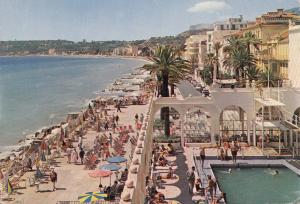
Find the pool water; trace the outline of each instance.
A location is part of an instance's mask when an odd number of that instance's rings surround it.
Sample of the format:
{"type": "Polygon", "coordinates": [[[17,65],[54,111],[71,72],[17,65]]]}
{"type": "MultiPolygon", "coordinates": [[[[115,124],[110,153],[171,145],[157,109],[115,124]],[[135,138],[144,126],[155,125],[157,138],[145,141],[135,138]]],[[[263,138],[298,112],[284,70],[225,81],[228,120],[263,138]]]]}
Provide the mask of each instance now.
{"type": "Polygon", "coordinates": [[[286,168],[274,168],[270,169],[266,168],[242,168],[232,169],[231,173],[229,173],[228,168],[214,168],[214,173],[217,178],[220,189],[227,194],[227,204],[275,204],[300,203],[300,177],[296,174],[290,170],[286,168]],[[279,173],[274,176],[276,169],[279,173]]]}

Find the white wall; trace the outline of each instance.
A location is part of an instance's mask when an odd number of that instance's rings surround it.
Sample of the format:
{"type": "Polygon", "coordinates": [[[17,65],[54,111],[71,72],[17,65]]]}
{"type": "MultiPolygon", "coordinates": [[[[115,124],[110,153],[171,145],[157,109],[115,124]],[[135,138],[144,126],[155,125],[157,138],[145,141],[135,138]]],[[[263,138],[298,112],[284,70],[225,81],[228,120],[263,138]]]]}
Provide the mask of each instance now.
{"type": "Polygon", "coordinates": [[[289,30],[289,56],[288,75],[289,79],[291,82],[293,87],[295,87],[299,88],[300,86],[300,26],[291,26],[289,30]]]}

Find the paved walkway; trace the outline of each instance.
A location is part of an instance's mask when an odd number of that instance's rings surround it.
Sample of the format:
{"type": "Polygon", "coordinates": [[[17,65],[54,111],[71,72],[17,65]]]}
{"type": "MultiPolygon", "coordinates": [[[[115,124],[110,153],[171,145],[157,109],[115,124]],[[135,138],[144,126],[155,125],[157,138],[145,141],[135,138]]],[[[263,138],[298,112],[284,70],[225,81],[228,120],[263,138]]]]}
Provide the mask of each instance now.
{"type": "Polygon", "coordinates": [[[188,167],[186,161],[185,155],[181,153],[178,153],[177,158],[177,166],[179,166],[180,167],[176,169],[175,174],[179,176],[179,180],[177,184],[175,185],[178,186],[181,190],[181,194],[174,199],[182,203],[186,204],[193,203],[192,200],[192,196],[189,194],[187,178],[186,173],[188,171],[188,167]]]}
{"type": "Polygon", "coordinates": [[[198,91],[196,89],[191,83],[186,80],[184,80],[180,82],[177,86],[180,92],[184,98],[185,98],[191,95],[192,96],[202,96],[202,94],[198,91]]]}

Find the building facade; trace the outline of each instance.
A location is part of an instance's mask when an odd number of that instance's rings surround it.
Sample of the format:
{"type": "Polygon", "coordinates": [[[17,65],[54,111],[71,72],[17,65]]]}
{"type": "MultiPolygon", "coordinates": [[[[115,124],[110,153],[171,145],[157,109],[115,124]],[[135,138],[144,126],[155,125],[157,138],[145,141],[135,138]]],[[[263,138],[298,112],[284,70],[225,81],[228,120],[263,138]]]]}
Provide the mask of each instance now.
{"type": "Polygon", "coordinates": [[[297,22],[300,20],[299,16],[293,13],[287,12],[282,9],[277,9],[277,11],[271,12],[266,13],[261,16],[256,18],[256,23],[246,28],[242,29],[242,35],[244,35],[248,32],[255,34],[256,38],[261,40],[261,43],[256,50],[252,45],[251,50],[258,60],[257,65],[260,69],[265,70],[270,68],[272,72],[276,73],[284,78],[288,77],[287,76],[288,54],[288,34],[287,32],[289,27],[290,21],[297,22]]]}
{"type": "Polygon", "coordinates": [[[300,26],[291,26],[289,29],[289,59],[288,72],[289,80],[290,80],[293,87],[300,88],[300,42],[300,26]]]}

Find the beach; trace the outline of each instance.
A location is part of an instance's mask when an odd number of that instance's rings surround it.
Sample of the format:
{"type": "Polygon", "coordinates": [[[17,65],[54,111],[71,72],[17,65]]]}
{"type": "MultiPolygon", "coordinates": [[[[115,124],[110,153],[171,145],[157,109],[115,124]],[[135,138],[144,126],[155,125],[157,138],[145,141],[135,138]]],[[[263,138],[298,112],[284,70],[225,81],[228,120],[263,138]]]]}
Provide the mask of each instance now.
{"type": "MultiPolygon", "coordinates": [[[[16,151],[2,153],[2,160],[0,168],[3,180],[4,189],[7,188],[7,179],[9,179],[13,191],[8,193],[1,189],[1,198],[7,201],[0,201],[0,203],[54,203],[67,200],[76,201],[79,194],[91,191],[99,191],[99,178],[92,178],[87,174],[103,165],[108,164],[107,158],[119,155],[124,157],[127,161],[120,164],[119,174],[125,170],[130,164],[133,151],[135,147],[143,118],[147,110],[148,101],[151,94],[151,87],[145,80],[149,77],[149,73],[140,70],[136,70],[131,74],[127,74],[117,80],[105,89],[101,96],[90,100],[88,107],[78,112],[69,113],[66,120],[49,127],[44,128],[32,135],[27,136],[27,139],[14,147],[16,151]],[[68,163],[68,149],[80,151],[81,147],[86,153],[83,166],[80,162],[78,158],[75,163],[68,163]],[[54,169],[58,176],[57,187],[56,191],[52,192],[52,184],[49,178],[52,169],[54,169]],[[90,157],[96,155],[97,159],[91,169],[87,163],[90,157]],[[100,153],[96,152],[95,147],[95,141],[101,141],[100,153]],[[30,158],[33,170],[28,169],[28,158],[30,158]],[[108,151],[104,157],[103,153],[104,149],[108,151]],[[115,119],[118,114],[118,123],[115,119]],[[135,115],[140,117],[137,121],[135,115]],[[123,112],[117,112],[119,108],[123,112]],[[37,176],[39,173],[40,171],[42,176],[37,176]],[[112,133],[112,138],[108,135],[112,133]]],[[[102,178],[101,182],[103,186],[110,186],[116,179],[116,174],[114,171],[110,177],[102,178]]]]}

